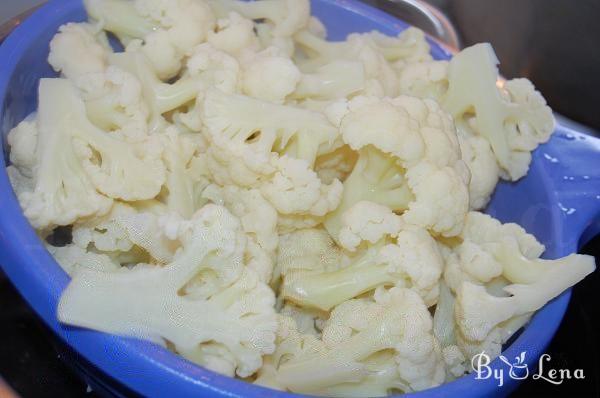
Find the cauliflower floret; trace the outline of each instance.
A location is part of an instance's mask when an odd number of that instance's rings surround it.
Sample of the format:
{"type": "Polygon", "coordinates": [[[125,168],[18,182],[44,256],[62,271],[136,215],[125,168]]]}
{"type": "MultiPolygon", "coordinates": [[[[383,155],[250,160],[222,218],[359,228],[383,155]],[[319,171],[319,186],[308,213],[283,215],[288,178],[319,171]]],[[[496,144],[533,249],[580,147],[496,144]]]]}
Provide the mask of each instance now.
{"type": "Polygon", "coordinates": [[[500,173],[500,169],[488,141],[481,137],[475,136],[466,136],[460,133],[458,134],[462,154],[462,158],[470,171],[471,177],[469,185],[469,193],[470,209],[477,210],[485,208],[491,197],[499,180],[500,173]]]}
{"type": "Polygon", "coordinates": [[[344,42],[329,42],[305,30],[298,33],[295,37],[297,43],[308,55],[308,59],[296,59],[297,63],[302,71],[306,73],[316,72],[320,67],[341,60],[362,62],[366,79],[364,93],[379,96],[394,96],[398,94],[398,80],[397,75],[368,34],[352,34],[344,42]]]}
{"type": "Polygon", "coordinates": [[[105,254],[100,254],[88,251],[76,245],[71,244],[63,247],[57,247],[46,245],[46,248],[56,261],[68,275],[72,276],[82,268],[87,268],[103,272],[116,272],[121,266],[109,256],[105,254]]]}
{"type": "Polygon", "coordinates": [[[161,81],[150,63],[148,58],[139,52],[127,52],[113,54],[109,56],[109,63],[137,77],[141,83],[143,100],[144,99],[149,112],[149,131],[152,132],[165,128],[166,121],[161,116],[166,113],[175,110],[188,103],[194,101],[205,84],[201,76],[186,76],[181,78],[173,83],[165,83],[161,81]]]}
{"type": "Polygon", "coordinates": [[[244,66],[242,82],[243,92],[247,95],[262,100],[282,104],[285,100],[287,96],[294,92],[301,78],[301,73],[295,65],[288,57],[284,56],[274,47],[270,47],[257,54],[248,62],[244,66]]]}
{"type": "Polygon", "coordinates": [[[253,54],[257,52],[260,46],[258,40],[254,31],[255,25],[253,21],[243,17],[236,12],[230,12],[226,17],[224,16],[217,21],[216,30],[208,32],[207,42],[216,48],[233,56],[241,58],[247,54],[253,54]]]}
{"type": "Polygon", "coordinates": [[[67,78],[78,84],[87,74],[100,73],[104,71],[107,65],[108,59],[108,55],[111,51],[104,33],[100,33],[96,27],[87,23],[69,23],[60,27],[58,32],[50,42],[50,52],[48,61],[55,71],[60,72],[67,78]],[[77,58],[72,55],[77,53],[77,58]]]}
{"type": "Polygon", "coordinates": [[[303,74],[293,95],[293,98],[301,99],[332,100],[338,100],[360,92],[366,88],[366,84],[365,68],[361,62],[353,61],[334,61],[319,67],[312,73],[303,74]]]}
{"type": "Polygon", "coordinates": [[[227,207],[241,221],[242,227],[248,238],[247,253],[246,252],[247,266],[255,271],[262,282],[268,283],[271,279],[279,240],[277,229],[278,214],[274,207],[263,197],[259,190],[253,189],[244,189],[233,186],[219,187],[215,185],[211,185],[204,191],[203,196],[209,199],[214,203],[227,207]]]}
{"type": "Polygon", "coordinates": [[[433,101],[404,96],[393,99],[381,99],[370,97],[357,97],[348,103],[345,111],[336,111],[334,117],[339,120],[342,139],[353,149],[359,151],[359,159],[352,173],[344,183],[344,196],[338,209],[329,215],[325,224],[332,236],[337,238],[343,213],[357,201],[366,200],[385,205],[396,211],[406,211],[403,216],[407,222],[427,228],[442,236],[455,236],[461,231],[468,208],[468,184],[470,176],[467,168],[460,158],[460,149],[456,131],[450,117],[433,101]]]}
{"type": "Polygon", "coordinates": [[[518,225],[512,223],[502,224],[497,220],[480,212],[469,212],[466,217],[464,228],[459,236],[460,240],[452,243],[452,247],[446,253],[446,266],[444,278],[449,287],[456,292],[460,287],[463,281],[467,281],[478,284],[486,284],[503,274],[506,278],[505,269],[508,273],[513,267],[508,264],[504,264],[496,254],[499,245],[507,245],[530,260],[537,259],[545,249],[535,238],[518,225]]]}
{"type": "Polygon", "coordinates": [[[268,379],[274,384],[293,392],[327,396],[344,396],[350,393],[354,396],[383,396],[395,390],[406,392],[422,390],[441,384],[444,380],[445,373],[440,351],[432,332],[431,316],[419,296],[410,290],[399,288],[394,288],[388,291],[381,289],[376,292],[374,299],[358,299],[345,302],[334,309],[324,327],[322,342],[309,335],[302,335],[288,326],[288,332],[282,337],[273,361],[272,373],[268,379]]]}
{"type": "Polygon", "coordinates": [[[341,230],[339,236],[340,245],[347,250],[352,251],[356,251],[357,247],[364,241],[373,244],[377,242],[386,236],[396,237],[404,225],[402,218],[391,211],[388,207],[366,201],[360,201],[355,204],[343,214],[342,218],[344,227],[341,230]]]}
{"type": "Polygon", "coordinates": [[[172,262],[164,267],[150,266],[139,266],[132,269],[108,273],[90,269],[81,269],[74,277],[62,296],[58,307],[58,319],[64,323],[92,328],[106,332],[142,337],[156,341],[164,339],[172,343],[180,353],[192,352],[204,343],[219,344],[230,353],[235,373],[241,377],[250,376],[262,366],[262,355],[273,353],[277,325],[273,306],[275,302],[273,294],[267,286],[259,281],[256,275],[244,267],[240,255],[245,243],[238,221],[222,207],[207,205],[194,216],[190,233],[184,241],[183,248],[176,256],[172,262]],[[205,298],[191,298],[179,294],[192,279],[203,278],[219,280],[205,298]]]}
{"type": "Polygon", "coordinates": [[[37,155],[36,150],[38,138],[38,129],[36,119],[36,113],[29,116],[10,131],[7,137],[7,142],[10,148],[10,161],[13,167],[17,169],[24,177],[29,178],[33,177],[34,173],[34,168],[37,162],[37,155]]]}
{"type": "Polygon", "coordinates": [[[149,132],[148,120],[149,116],[149,111],[142,96],[142,87],[138,79],[132,74],[113,66],[108,66],[105,71],[89,76],[88,84],[80,84],[79,87],[82,91],[86,107],[87,115],[92,123],[105,131],[109,131],[118,137],[131,142],[143,141],[149,132]]]}
{"type": "Polygon", "coordinates": [[[425,230],[407,225],[398,235],[394,242],[388,244],[384,241],[369,247],[350,259],[348,264],[339,269],[327,272],[322,270],[299,272],[286,276],[281,294],[284,298],[302,306],[312,307],[327,311],[345,301],[382,286],[395,286],[411,288],[421,295],[429,306],[435,304],[438,294],[438,286],[443,266],[443,260],[434,239],[425,230]]]}
{"type": "Polygon", "coordinates": [[[317,158],[314,169],[322,181],[327,184],[331,184],[335,180],[344,181],[351,173],[357,161],[357,153],[351,150],[350,146],[344,145],[338,148],[334,151],[317,158]]]}
{"type": "MultiPolygon", "coordinates": [[[[34,148],[35,160],[31,182],[26,184],[19,184],[18,198],[26,216],[36,229],[48,229],[58,225],[69,225],[79,218],[108,213],[113,201],[97,191],[80,160],[73,144],[72,127],[85,113],[82,100],[70,101],[76,97],[75,89],[66,80],[56,79],[41,79],[39,91],[39,108],[36,117],[36,134],[31,133],[32,124],[27,125],[31,141],[36,136],[34,148]],[[28,187],[32,190],[20,190],[28,187]]],[[[9,133],[9,137],[18,135],[24,125],[9,133]]],[[[10,138],[14,143],[17,138],[10,138]]]]}
{"type": "Polygon", "coordinates": [[[394,64],[395,67],[401,67],[407,64],[419,62],[430,61],[432,58],[430,54],[430,47],[426,39],[425,33],[421,30],[410,26],[395,37],[388,36],[376,31],[365,34],[376,44],[379,51],[385,56],[386,60],[394,64]]]}
{"type": "Polygon", "coordinates": [[[403,66],[399,72],[399,76],[400,94],[415,96],[421,98],[429,98],[439,102],[448,89],[448,61],[426,61],[422,62],[411,63],[403,66]]]}
{"type": "Polygon", "coordinates": [[[152,262],[165,264],[171,261],[174,254],[181,244],[178,240],[169,238],[161,223],[161,217],[166,216],[166,209],[161,204],[151,201],[138,203],[136,207],[117,202],[113,206],[110,213],[105,216],[82,221],[75,224],[72,231],[73,243],[82,249],[106,254],[122,263],[132,263],[152,260],[152,262]]]}
{"type": "Polygon", "coordinates": [[[166,181],[159,199],[165,203],[170,211],[178,213],[183,218],[189,218],[207,202],[202,196],[204,189],[210,184],[208,167],[202,152],[203,147],[199,140],[200,136],[196,134],[187,134],[179,132],[176,128],[170,127],[159,137],[163,145],[163,158],[166,168],[166,181]]]}
{"type": "Polygon", "coordinates": [[[323,216],[335,209],[339,205],[342,195],[342,185],[337,179],[328,185],[324,184],[304,160],[284,156],[275,160],[276,171],[272,178],[261,187],[261,192],[277,209],[281,214],[306,214],[316,216],[323,216]]]}
{"type": "Polygon", "coordinates": [[[104,29],[117,35],[127,47],[127,51],[141,51],[151,62],[154,70],[161,79],[168,79],[177,75],[181,69],[183,60],[195,46],[203,42],[206,38],[208,32],[212,30],[215,22],[211,9],[204,0],[137,0],[133,1],[121,0],[85,0],[84,3],[89,16],[103,25],[104,29]]]}
{"type": "Polygon", "coordinates": [[[526,315],[538,310],[549,301],[580,281],[595,270],[595,262],[594,257],[574,254],[561,259],[553,260],[531,260],[514,252],[514,248],[503,247],[497,255],[501,256],[504,269],[504,276],[513,283],[503,288],[510,297],[496,297],[487,292],[484,286],[479,285],[464,281],[457,293],[456,308],[456,322],[462,334],[467,340],[476,341],[484,341],[492,330],[501,323],[515,317],[526,315]]]}
{"type": "Polygon", "coordinates": [[[530,151],[536,148],[539,144],[547,141],[554,129],[554,118],[544,99],[527,79],[517,79],[498,86],[497,57],[489,44],[478,44],[462,51],[450,61],[448,73],[448,90],[442,101],[443,106],[454,118],[458,127],[472,134],[481,135],[488,140],[503,171],[503,177],[515,181],[526,175],[531,159],[530,151]]]}
{"type": "Polygon", "coordinates": [[[303,272],[307,271],[316,272],[326,272],[338,269],[341,259],[341,253],[339,249],[325,230],[321,229],[309,228],[311,229],[302,229],[286,234],[280,236],[278,255],[276,263],[276,268],[273,277],[274,284],[278,284],[280,278],[298,272],[303,272]]]}
{"type": "Polygon", "coordinates": [[[210,3],[218,17],[224,17],[230,12],[234,11],[251,20],[265,20],[274,25],[273,34],[276,36],[290,37],[300,30],[307,26],[310,16],[310,4],[309,0],[263,0],[256,2],[249,2],[237,0],[210,0],[210,3]]]}
{"type": "Polygon", "coordinates": [[[311,167],[314,163],[318,154],[329,152],[338,134],[336,128],[320,113],[277,104],[273,104],[248,97],[237,95],[228,95],[216,90],[210,90],[206,95],[203,112],[205,127],[212,137],[225,137],[239,145],[253,147],[254,152],[268,152],[275,151],[282,155],[286,154],[295,158],[306,160],[311,167]]]}

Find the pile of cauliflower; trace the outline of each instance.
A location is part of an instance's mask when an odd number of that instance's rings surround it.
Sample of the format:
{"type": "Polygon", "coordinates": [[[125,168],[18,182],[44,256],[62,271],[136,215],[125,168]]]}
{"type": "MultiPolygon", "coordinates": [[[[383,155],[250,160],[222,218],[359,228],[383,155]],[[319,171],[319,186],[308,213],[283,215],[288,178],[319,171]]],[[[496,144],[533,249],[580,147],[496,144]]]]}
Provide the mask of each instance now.
{"type": "Polygon", "coordinates": [[[539,260],[545,247],[518,225],[502,223],[478,211],[484,208],[500,178],[513,182],[527,174],[532,150],[549,139],[555,125],[551,111],[528,79],[499,82],[495,54],[487,43],[465,49],[448,62],[432,60],[424,33],[411,27],[394,38],[374,32],[349,35],[344,42],[327,42],[324,24],[310,15],[309,0],[84,0],[90,22],[64,24],[51,42],[48,61],[61,77],[40,80],[38,110],[12,130],[7,138],[11,148],[8,172],[24,213],[72,280],[60,300],[58,316],[63,323],[151,340],[208,369],[280,390],[328,396],[377,396],[428,389],[468,373],[472,355],[484,351],[495,358],[508,338],[524,325],[536,310],[594,270],[593,258],[575,254],[559,260],[539,260]]]}

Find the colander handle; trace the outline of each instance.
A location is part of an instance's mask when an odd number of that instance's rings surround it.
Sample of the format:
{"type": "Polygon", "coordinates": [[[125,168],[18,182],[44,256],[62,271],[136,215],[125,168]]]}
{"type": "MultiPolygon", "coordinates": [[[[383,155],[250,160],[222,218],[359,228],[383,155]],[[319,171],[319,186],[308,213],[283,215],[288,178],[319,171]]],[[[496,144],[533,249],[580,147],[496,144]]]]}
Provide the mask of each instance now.
{"type": "Polygon", "coordinates": [[[600,139],[586,133],[583,127],[572,123],[559,117],[557,129],[553,138],[561,141],[560,145],[554,145],[543,149],[543,157],[550,163],[547,168],[553,181],[556,194],[556,204],[559,208],[564,219],[562,235],[566,241],[562,242],[570,247],[578,248],[584,245],[600,233],[600,139]]]}

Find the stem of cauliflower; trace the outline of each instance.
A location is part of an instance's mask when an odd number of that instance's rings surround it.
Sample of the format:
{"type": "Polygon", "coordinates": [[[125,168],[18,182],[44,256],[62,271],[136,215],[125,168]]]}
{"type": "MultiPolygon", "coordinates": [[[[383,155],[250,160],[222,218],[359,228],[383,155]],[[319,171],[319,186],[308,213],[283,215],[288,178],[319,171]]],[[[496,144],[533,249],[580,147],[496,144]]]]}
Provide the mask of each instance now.
{"type": "Polygon", "coordinates": [[[336,271],[320,273],[309,273],[297,275],[292,275],[285,280],[282,291],[283,297],[299,305],[317,308],[323,310],[328,311],[339,304],[383,285],[395,284],[398,280],[389,271],[389,267],[385,264],[377,264],[375,258],[377,254],[376,248],[372,248],[351,265],[336,271]]]}
{"type": "Polygon", "coordinates": [[[229,95],[217,90],[211,90],[206,95],[204,106],[204,123],[212,134],[223,136],[239,142],[260,147],[268,147],[282,155],[286,154],[292,157],[305,160],[312,166],[321,149],[331,148],[337,135],[337,129],[320,113],[294,107],[275,104],[239,95],[229,95]]]}
{"type": "Polygon", "coordinates": [[[393,348],[402,337],[401,325],[393,309],[389,308],[383,313],[379,319],[368,328],[363,330],[336,346],[334,350],[314,354],[306,358],[294,359],[280,366],[278,380],[290,390],[296,392],[316,392],[330,386],[346,383],[357,383],[362,381],[369,373],[365,364],[361,362],[377,352],[393,348]]]}
{"type": "Polygon", "coordinates": [[[409,204],[414,198],[410,189],[407,185],[403,174],[403,170],[396,162],[394,158],[371,146],[368,146],[360,150],[357,163],[351,174],[344,183],[344,189],[342,201],[336,210],[329,214],[324,224],[331,236],[336,240],[343,225],[342,218],[344,213],[359,201],[369,201],[387,206],[394,211],[403,211],[407,209],[409,204]]]}
{"type": "Polygon", "coordinates": [[[155,117],[162,114],[177,108],[195,99],[200,91],[201,85],[197,79],[191,78],[183,78],[178,80],[172,84],[164,83],[159,79],[154,71],[152,66],[147,58],[142,53],[116,53],[109,56],[110,63],[134,75],[141,81],[144,97],[148,101],[155,117]]]}
{"type": "Polygon", "coordinates": [[[113,33],[122,40],[126,42],[131,39],[142,39],[158,27],[146,19],[140,16],[135,7],[135,2],[131,1],[117,0],[84,0],[84,5],[89,16],[93,19],[103,23],[103,29],[113,33]]]}
{"type": "Polygon", "coordinates": [[[511,282],[519,284],[530,284],[535,283],[542,279],[547,274],[557,267],[573,271],[577,270],[582,264],[584,257],[574,254],[568,256],[557,260],[531,259],[526,258],[517,250],[506,244],[500,244],[494,252],[495,258],[502,264],[503,270],[503,276],[511,282]]]}

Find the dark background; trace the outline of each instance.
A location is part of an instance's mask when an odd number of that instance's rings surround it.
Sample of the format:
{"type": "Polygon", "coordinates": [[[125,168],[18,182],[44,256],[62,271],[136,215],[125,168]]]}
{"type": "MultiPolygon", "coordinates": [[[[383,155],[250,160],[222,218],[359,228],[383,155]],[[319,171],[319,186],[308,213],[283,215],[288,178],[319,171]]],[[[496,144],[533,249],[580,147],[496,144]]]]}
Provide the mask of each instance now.
{"type": "MultiPolygon", "coordinates": [[[[505,77],[527,76],[542,91],[553,109],[580,123],[600,129],[600,21],[600,0],[430,0],[447,14],[457,28],[461,41],[465,46],[482,41],[492,42],[501,62],[501,71],[505,77]]],[[[68,350],[57,341],[22,300],[4,276],[0,274],[0,375],[23,397],[94,397],[94,393],[87,392],[87,385],[60,359],[68,350]]],[[[551,366],[558,369],[584,369],[585,380],[571,380],[557,386],[538,380],[528,380],[514,393],[514,397],[600,397],[600,353],[598,340],[600,312],[597,292],[600,286],[597,271],[574,288],[569,309],[560,328],[547,352],[552,357],[551,366]]],[[[600,257],[600,237],[581,250],[585,253],[600,257]]],[[[389,7],[388,0],[368,0],[385,8],[389,7]]]]}

